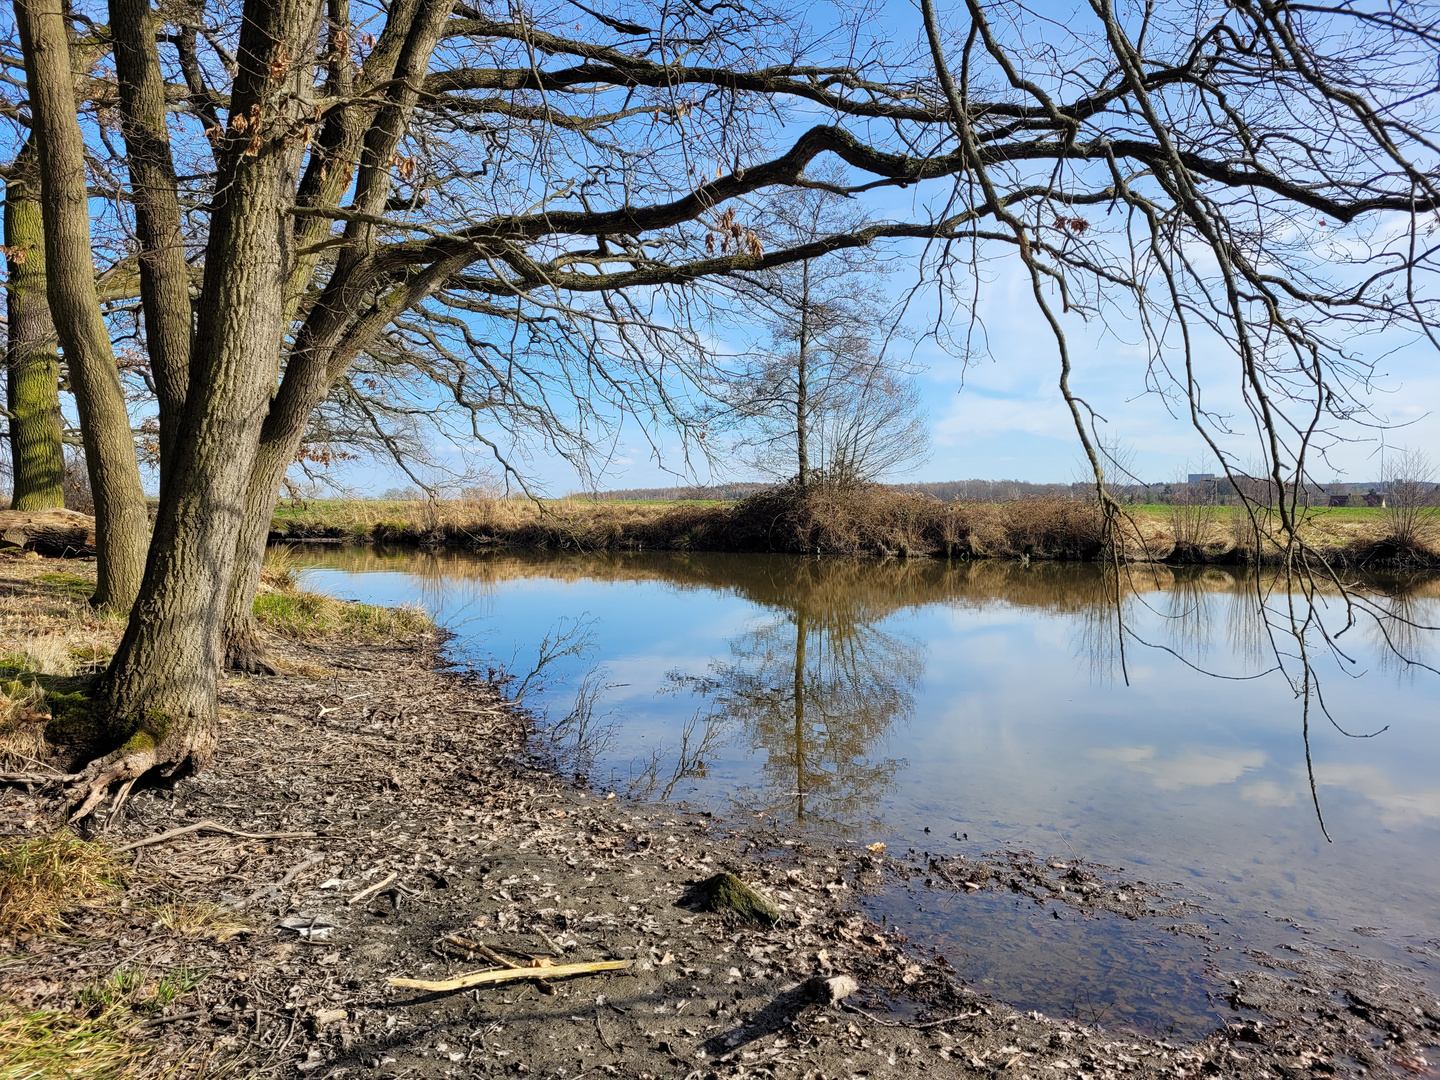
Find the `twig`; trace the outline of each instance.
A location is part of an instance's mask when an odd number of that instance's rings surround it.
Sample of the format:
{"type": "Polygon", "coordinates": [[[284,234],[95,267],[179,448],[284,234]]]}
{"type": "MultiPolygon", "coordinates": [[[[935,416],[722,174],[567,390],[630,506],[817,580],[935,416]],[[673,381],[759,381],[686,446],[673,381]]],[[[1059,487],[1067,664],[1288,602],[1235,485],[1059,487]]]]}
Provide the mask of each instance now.
{"type": "Polygon", "coordinates": [[[379,882],[354,895],[347,903],[352,905],[381,891],[398,877],[398,872],[392,871],[389,875],[379,882]]]}
{"type": "Polygon", "coordinates": [[[386,983],[391,986],[438,992],[456,991],[484,984],[493,984],[525,979],[535,979],[546,980],[629,968],[632,962],[628,960],[592,962],[529,968],[514,968],[477,972],[448,980],[434,981],[399,978],[389,978],[386,983]]]}
{"type": "Polygon", "coordinates": [[[315,832],[251,833],[235,830],[208,819],[196,824],[178,828],[118,847],[114,851],[119,853],[163,842],[181,836],[204,831],[215,832],[243,839],[285,839],[316,838],[319,834],[315,832]]]}
{"type": "Polygon", "coordinates": [[[78,778],[79,774],[47,774],[28,772],[21,773],[0,773],[0,782],[7,783],[67,783],[78,778]]]}
{"type": "Polygon", "coordinates": [[[279,882],[265,885],[246,898],[233,905],[233,910],[239,911],[277,889],[283,889],[291,884],[304,870],[321,861],[325,858],[324,854],[318,852],[309,855],[303,860],[290,869],[279,882]]]}
{"type": "Polygon", "coordinates": [[[481,943],[474,942],[457,934],[452,934],[440,939],[444,942],[473,954],[481,956],[500,966],[512,969],[518,969],[522,966],[515,963],[500,954],[488,946],[481,943]]]}
{"type": "Polygon", "coordinates": [[[854,1005],[842,1001],[837,1003],[843,1010],[860,1015],[883,1026],[908,1028],[918,1030],[922,1030],[940,1026],[979,1015],[973,1012],[917,1023],[908,1023],[884,1019],[854,1005]]]}
{"type": "Polygon", "coordinates": [[[203,1012],[199,1010],[191,1010],[186,1012],[143,1020],[131,1026],[130,1030],[144,1029],[202,1016],[203,1012]]]}
{"type": "Polygon", "coordinates": [[[551,950],[553,956],[560,957],[563,955],[563,949],[559,946],[548,936],[544,930],[537,926],[533,928],[537,934],[544,940],[551,950]]]}

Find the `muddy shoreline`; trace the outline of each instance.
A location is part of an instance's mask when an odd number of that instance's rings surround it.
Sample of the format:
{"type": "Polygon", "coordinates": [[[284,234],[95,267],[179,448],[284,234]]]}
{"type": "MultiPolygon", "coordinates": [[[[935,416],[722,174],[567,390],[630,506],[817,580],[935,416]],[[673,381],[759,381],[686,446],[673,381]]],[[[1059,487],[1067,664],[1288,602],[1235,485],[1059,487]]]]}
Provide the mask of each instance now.
{"type": "MultiPolygon", "coordinates": [[[[228,1062],[240,1075],[272,1077],[660,1077],[1024,1076],[1285,1076],[1434,1073],[1425,1048],[1440,1043],[1440,1003],[1401,971],[1324,950],[1251,958],[1246,970],[1224,980],[1226,1022],[1207,1038],[1187,1045],[1020,1012],[967,986],[964,972],[864,918],[858,901],[891,880],[919,874],[956,891],[1004,890],[1035,904],[1063,904],[1079,918],[1097,910],[1184,926],[1158,892],[1062,860],[924,861],[854,846],[833,847],[701,814],[630,803],[562,781],[529,751],[529,724],[490,682],[446,668],[440,634],[399,645],[272,641],[282,675],[227,680],[221,756],[210,772],[138,794],[106,839],[134,847],[128,887],[119,902],[76,914],[71,932],[4,943],[3,992],[30,1007],[64,1007],[88,981],[120,967],[193,973],[197,985],[148,1021],[136,1036],[157,1041],[183,1076],[228,1062]],[[478,949],[523,964],[628,960],[630,969],[543,984],[531,980],[441,994],[388,987],[389,977],[437,980],[495,965],[478,949]],[[691,884],[725,868],[782,906],[776,926],[745,925],[682,905],[691,884]],[[839,1005],[811,1000],[807,979],[849,974],[861,988],[839,1005]],[[156,844],[142,842],[202,821],[247,834],[301,834],[257,841],[203,828],[156,844]]],[[[0,831],[16,836],[55,827],[55,807],[45,791],[8,790],[0,803],[0,831]]]]}

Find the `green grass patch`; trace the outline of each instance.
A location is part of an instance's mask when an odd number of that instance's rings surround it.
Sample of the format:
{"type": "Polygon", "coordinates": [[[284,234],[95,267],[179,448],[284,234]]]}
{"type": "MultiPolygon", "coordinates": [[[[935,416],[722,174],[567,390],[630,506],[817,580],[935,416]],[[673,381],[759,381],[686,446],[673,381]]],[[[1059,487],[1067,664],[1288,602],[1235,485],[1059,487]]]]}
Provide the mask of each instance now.
{"type": "MultiPolygon", "coordinates": [[[[177,1060],[163,1061],[158,1058],[159,1046],[131,1038],[145,1019],[156,1016],[197,986],[206,976],[182,967],[155,976],[141,968],[127,964],[79,992],[75,1010],[29,1009],[0,998],[0,1080],[134,1080],[175,1075],[189,1053],[177,1060]]],[[[200,1060],[197,1076],[214,1076],[208,1058],[200,1060]]]]}
{"type": "Polygon", "coordinates": [[[95,589],[95,582],[77,575],[60,572],[47,572],[36,575],[35,581],[48,585],[67,596],[75,599],[86,600],[92,595],[95,589]]]}
{"type": "Polygon", "coordinates": [[[113,1009],[92,1017],[56,1010],[27,1010],[11,1002],[0,1000],[0,1080],[131,1080],[148,1074],[157,1048],[132,1041],[126,1029],[135,1022],[129,1010],[113,1009]]]}
{"type": "Polygon", "coordinates": [[[411,636],[431,628],[433,624],[421,610],[413,606],[386,607],[341,601],[318,593],[298,591],[289,593],[274,593],[257,596],[254,608],[256,617],[261,626],[280,635],[298,640],[309,640],[328,637],[350,638],[369,641],[380,641],[411,636]]]}

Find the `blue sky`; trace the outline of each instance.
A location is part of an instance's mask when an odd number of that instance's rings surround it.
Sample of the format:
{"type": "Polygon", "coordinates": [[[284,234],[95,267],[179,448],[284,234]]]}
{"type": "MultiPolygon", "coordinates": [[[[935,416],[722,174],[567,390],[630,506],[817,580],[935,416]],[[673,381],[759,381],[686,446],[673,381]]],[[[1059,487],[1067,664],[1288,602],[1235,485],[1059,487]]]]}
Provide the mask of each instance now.
{"type": "MultiPolygon", "coordinates": [[[[926,463],[897,480],[1014,479],[1064,483],[1087,475],[1071,416],[1059,393],[1057,348],[1033,300],[1028,277],[1016,258],[1008,255],[980,266],[983,279],[974,311],[985,345],[965,361],[946,352],[931,338],[920,336],[913,355],[931,432],[932,454],[926,463]]],[[[1122,305],[1099,320],[1071,312],[1061,316],[1075,365],[1070,385],[1103,420],[1098,434],[1129,452],[1135,475],[1151,483],[1218,466],[1173,393],[1167,398],[1147,375],[1150,361],[1133,314],[1122,305]]],[[[1430,405],[1439,398],[1433,345],[1390,336],[1367,340],[1338,342],[1374,363],[1374,378],[1352,390],[1370,415],[1331,430],[1326,457],[1311,457],[1310,476],[1318,480],[1370,481],[1381,475],[1381,444],[1431,451],[1440,432],[1430,405]]],[[[1258,443],[1241,394],[1239,364],[1223,344],[1197,336],[1196,363],[1205,405],[1234,433],[1217,437],[1242,467],[1257,460],[1258,443]]],[[[1351,258],[1395,240],[1396,222],[1381,221],[1340,228],[1297,216],[1285,222],[1275,250],[1299,252],[1298,258],[1351,258]]],[[[672,439],[659,460],[634,424],[627,426],[598,485],[602,488],[661,486],[677,482],[685,461],[672,439]]],[[[1077,0],[1033,0],[1022,33],[1065,47],[1094,29],[1094,16],[1077,0]]],[[[877,218],[922,220],[945,200],[945,191],[921,184],[903,193],[892,189],[869,206],[877,218]]],[[[871,11],[873,31],[899,45],[918,41],[918,11],[913,3],[888,3],[871,11]]],[[[576,490],[581,483],[569,465],[537,454],[525,466],[552,494],[576,490]]],[[[398,473],[372,466],[345,471],[344,481],[372,491],[410,482],[398,473]]],[[[753,479],[730,460],[682,477],[702,482],[753,479]]],[[[934,325],[938,308],[933,293],[912,304],[909,325],[918,332],[934,325]]],[[[914,265],[892,275],[890,287],[897,295],[917,282],[914,265]]],[[[963,23],[963,5],[941,1],[941,20],[954,28],[963,23]]],[[[1098,206],[1087,213],[1093,224],[1110,230],[1122,224],[1098,206]]],[[[818,118],[801,110],[787,119],[795,129],[818,118]]],[[[812,8],[812,24],[825,25],[826,0],[812,8]]],[[[968,316],[962,311],[948,329],[962,336],[968,316]]],[[[437,445],[436,458],[458,460],[460,452],[437,445]]],[[[792,128],[784,124],[773,136],[782,143],[792,128]]]]}
{"type": "MultiPolygon", "coordinates": [[[[1059,369],[1054,342],[1037,311],[1019,266],[995,264],[990,285],[982,289],[979,310],[989,353],[963,362],[924,338],[913,346],[933,445],[929,461],[899,479],[934,481],[977,478],[1061,483],[1087,478],[1074,426],[1057,386],[1059,369]]],[[[1071,314],[1062,316],[1074,363],[1072,386],[1105,418],[1104,433],[1133,451],[1136,474],[1148,481],[1167,481],[1190,471],[1213,471],[1215,464],[1183,411],[1174,412],[1161,395],[1147,386],[1147,359],[1133,326],[1119,317],[1105,325],[1071,314]]],[[[1378,361],[1376,378],[1364,398],[1389,428],[1382,435],[1388,448],[1410,447],[1432,452],[1440,443],[1440,428],[1432,406],[1440,397],[1434,349],[1426,343],[1406,342],[1378,361]]],[[[1233,416],[1239,433],[1231,441],[1243,461],[1255,436],[1245,434],[1237,363],[1226,351],[1201,346],[1207,403],[1233,416]]],[[[1354,424],[1347,433],[1357,441],[1341,446],[1314,468],[1318,480],[1369,481],[1380,476],[1381,429],[1354,424]]],[[[667,486],[677,479],[652,458],[649,445],[632,429],[621,442],[601,488],[667,486]]],[[[563,462],[538,456],[530,466],[551,494],[578,489],[576,473],[563,462]]],[[[371,493],[410,481],[380,466],[347,469],[343,481],[371,493]]],[[[740,468],[726,471],[723,464],[713,472],[700,471],[699,481],[752,479],[740,468]]],[[[932,303],[924,305],[911,321],[922,327],[934,319],[932,303]]],[[[678,447],[671,444],[665,466],[681,469],[678,447]]],[[[897,286],[913,284],[915,272],[894,274],[897,286]]],[[[442,461],[454,452],[437,446],[442,461]]]]}

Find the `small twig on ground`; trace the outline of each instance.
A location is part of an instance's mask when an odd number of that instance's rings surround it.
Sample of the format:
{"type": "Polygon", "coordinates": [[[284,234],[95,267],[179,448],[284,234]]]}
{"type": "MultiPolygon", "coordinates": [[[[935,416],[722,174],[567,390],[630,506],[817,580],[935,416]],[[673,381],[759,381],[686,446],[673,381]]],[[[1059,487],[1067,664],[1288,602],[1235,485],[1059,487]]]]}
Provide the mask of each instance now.
{"type": "Polygon", "coordinates": [[[161,1026],[170,1023],[199,1017],[205,1014],[200,1010],[191,1010],[186,1012],[171,1015],[149,1018],[132,1025],[130,1030],[144,1029],[161,1026]]]}
{"type": "Polygon", "coordinates": [[[535,926],[534,930],[546,943],[549,947],[553,956],[560,957],[563,955],[563,949],[552,940],[541,927],[535,926]]]}
{"type": "Polygon", "coordinates": [[[324,854],[316,852],[311,854],[290,869],[279,882],[264,885],[246,898],[233,905],[233,910],[238,911],[242,910],[250,904],[268,895],[276,889],[283,889],[290,885],[304,870],[321,861],[325,858],[324,854]]]}
{"type": "Polygon", "coordinates": [[[884,1019],[850,1003],[841,1001],[837,1003],[843,1010],[860,1015],[882,1026],[922,1030],[940,1026],[961,1020],[973,1018],[977,1014],[973,1012],[916,1023],[909,1023],[884,1019]]]}
{"type": "Polygon", "coordinates": [[[379,882],[365,889],[351,897],[347,904],[352,905],[379,892],[398,878],[398,872],[393,871],[379,882]]]}
{"type": "Polygon", "coordinates": [[[258,840],[314,838],[320,835],[314,832],[252,833],[232,829],[209,819],[195,824],[170,830],[166,832],[121,846],[114,849],[117,854],[170,840],[181,836],[203,831],[214,832],[242,839],[254,839],[258,840]]]}

